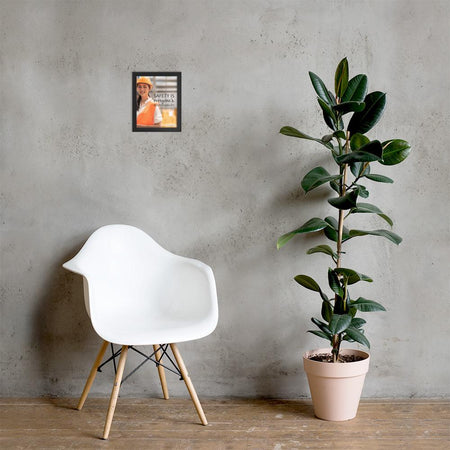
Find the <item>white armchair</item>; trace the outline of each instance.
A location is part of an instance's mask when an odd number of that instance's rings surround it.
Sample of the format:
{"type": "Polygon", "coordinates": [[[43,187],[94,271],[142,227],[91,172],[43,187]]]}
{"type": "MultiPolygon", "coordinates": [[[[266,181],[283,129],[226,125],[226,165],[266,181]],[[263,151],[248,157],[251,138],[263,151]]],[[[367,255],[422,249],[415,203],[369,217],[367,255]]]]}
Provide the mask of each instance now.
{"type": "MultiPolygon", "coordinates": [[[[165,351],[163,344],[169,344],[181,375],[187,387],[203,426],[208,423],[176,344],[180,342],[202,338],[212,333],[218,323],[218,305],[214,276],[210,267],[200,261],[175,255],[164,249],[142,230],[128,225],[109,225],[100,228],[91,235],[77,255],[62,266],[67,269],[83,276],[85,305],[95,331],[103,339],[103,343],[92,368],[78,405],[80,410],[83,406],[109,343],[122,345],[102,439],[108,439],[126,360],[128,349],[133,346],[152,345],[154,350],[153,356],[158,364],[165,351]]],[[[157,364],[164,397],[169,398],[163,365],[157,364]]]]}

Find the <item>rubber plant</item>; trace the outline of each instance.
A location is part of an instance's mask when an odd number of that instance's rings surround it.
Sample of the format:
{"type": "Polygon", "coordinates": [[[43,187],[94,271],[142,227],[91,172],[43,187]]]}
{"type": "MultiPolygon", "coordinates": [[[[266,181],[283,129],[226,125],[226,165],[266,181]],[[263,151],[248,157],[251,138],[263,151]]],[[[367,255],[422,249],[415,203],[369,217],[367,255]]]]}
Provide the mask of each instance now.
{"type": "Polygon", "coordinates": [[[390,229],[361,230],[346,228],[346,220],[356,214],[376,214],[392,228],[393,222],[380,208],[366,201],[369,196],[368,184],[373,183],[393,183],[392,179],[381,174],[372,172],[373,166],[391,166],[403,162],[410,152],[410,145],[403,139],[373,140],[366,135],[379,122],[385,108],[387,94],[377,91],[367,93],[368,80],[366,75],[360,73],[349,80],[348,60],[344,58],[337,66],[334,82],[335,92],[331,93],[316,74],[308,72],[323,115],[324,123],[332,131],[320,138],[312,137],[290,126],[281,127],[280,133],[287,136],[315,141],[326,150],[337,167],[335,174],[330,174],[323,166],[315,167],[304,176],[301,185],[305,194],[327,183],[335,195],[327,201],[336,211],[336,215],[323,218],[314,217],[298,228],[280,237],[276,247],[281,248],[297,234],[322,232],[327,239],[335,244],[335,248],[325,244],[310,248],[306,254],[324,253],[331,258],[332,266],[328,270],[328,284],[333,294],[331,299],[313,278],[303,274],[295,276],[295,280],[303,287],[318,293],[321,299],[321,318],[311,318],[318,329],[308,331],[330,342],[332,348],[333,362],[338,362],[342,341],[358,342],[369,348],[370,344],[363,330],[366,320],[357,316],[357,312],[386,311],[379,302],[361,297],[352,299],[349,288],[357,282],[372,282],[372,278],[357,271],[343,266],[344,244],[351,239],[369,235],[383,237],[398,245],[403,240],[390,229]],[[347,124],[343,121],[349,117],[347,124]]]}

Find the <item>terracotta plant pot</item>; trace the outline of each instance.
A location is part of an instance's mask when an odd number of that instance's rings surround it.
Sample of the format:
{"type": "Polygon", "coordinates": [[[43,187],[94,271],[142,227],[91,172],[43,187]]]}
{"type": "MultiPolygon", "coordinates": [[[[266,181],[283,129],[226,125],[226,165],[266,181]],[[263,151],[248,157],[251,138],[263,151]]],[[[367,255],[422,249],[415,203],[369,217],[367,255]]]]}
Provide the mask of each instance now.
{"type": "Polygon", "coordinates": [[[304,368],[307,375],[315,414],[318,418],[330,421],[342,421],[349,420],[355,417],[357,412],[365,377],[369,367],[370,355],[364,351],[348,349],[342,349],[340,354],[351,354],[363,357],[364,359],[360,361],[345,363],[332,363],[309,360],[309,356],[320,353],[330,353],[330,348],[310,351],[305,353],[303,357],[304,368]]]}

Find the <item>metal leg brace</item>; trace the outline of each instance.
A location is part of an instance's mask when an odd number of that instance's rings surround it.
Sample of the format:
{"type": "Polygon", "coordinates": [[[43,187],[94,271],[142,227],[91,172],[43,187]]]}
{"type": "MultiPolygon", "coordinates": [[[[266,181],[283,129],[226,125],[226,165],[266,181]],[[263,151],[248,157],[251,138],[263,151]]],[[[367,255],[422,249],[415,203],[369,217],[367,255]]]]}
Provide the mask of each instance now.
{"type": "MultiPolygon", "coordinates": [[[[151,361],[157,366],[161,366],[165,369],[169,371],[178,375],[180,380],[183,380],[183,376],[176,362],[172,359],[167,350],[168,350],[169,344],[162,344],[154,351],[149,355],[147,355],[141,351],[132,346],[128,348],[139,354],[145,358],[140,364],[125,377],[122,379],[121,384],[123,383],[142,367],[146,362],[151,361]],[[165,355],[172,366],[170,367],[160,362],[165,355]],[[155,356],[158,351],[162,352],[160,353],[160,361],[157,361],[155,356]]],[[[113,360],[114,373],[117,374],[116,358],[119,357],[122,351],[122,348],[119,348],[116,352],[112,343],[111,348],[112,356],[102,363],[97,369],[98,372],[102,372],[102,368],[107,364],[113,360]]]]}

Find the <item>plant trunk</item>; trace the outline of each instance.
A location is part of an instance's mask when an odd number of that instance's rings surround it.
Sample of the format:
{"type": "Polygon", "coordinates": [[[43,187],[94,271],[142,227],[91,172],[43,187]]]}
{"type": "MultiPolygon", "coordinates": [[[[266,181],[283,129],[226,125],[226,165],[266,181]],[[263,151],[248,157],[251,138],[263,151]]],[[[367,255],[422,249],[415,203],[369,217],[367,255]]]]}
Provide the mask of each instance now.
{"type": "Polygon", "coordinates": [[[333,345],[332,349],[333,363],[339,362],[338,361],[339,355],[341,342],[341,338],[340,334],[336,334],[334,335],[333,336],[333,345]]]}

